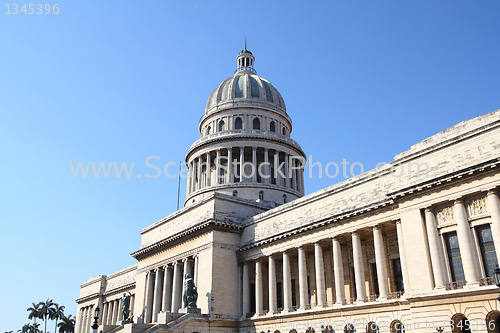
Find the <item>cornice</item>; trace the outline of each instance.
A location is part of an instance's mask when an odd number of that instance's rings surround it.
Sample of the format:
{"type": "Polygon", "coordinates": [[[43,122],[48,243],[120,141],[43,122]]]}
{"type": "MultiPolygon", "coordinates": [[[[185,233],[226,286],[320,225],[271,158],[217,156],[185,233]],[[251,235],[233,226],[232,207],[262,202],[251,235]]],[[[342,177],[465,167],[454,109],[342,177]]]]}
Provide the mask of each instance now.
{"type": "Polygon", "coordinates": [[[156,252],[168,244],[182,239],[188,235],[190,235],[204,229],[211,228],[222,228],[228,230],[233,230],[239,233],[242,228],[242,225],[232,222],[228,222],[216,220],[211,218],[189,228],[183,231],[178,233],[159,241],[154,243],[131,254],[135,259],[139,260],[148,254],[156,252]]]}
{"type": "Polygon", "coordinates": [[[460,179],[469,176],[479,173],[498,167],[500,163],[500,158],[496,158],[488,161],[471,166],[467,168],[456,171],[457,172],[448,173],[445,175],[428,180],[387,194],[388,197],[394,200],[409,195],[413,194],[415,192],[419,192],[440,186],[444,183],[449,183],[460,179]]]}
{"type": "Polygon", "coordinates": [[[335,223],[339,223],[344,220],[359,215],[384,207],[392,205],[395,202],[391,199],[386,199],[388,200],[381,201],[365,206],[335,215],[319,220],[315,222],[309,223],[305,226],[301,226],[272,236],[259,241],[241,246],[239,250],[241,252],[276,241],[281,240],[285,238],[291,237],[298,234],[315,229],[328,225],[335,223]]]}

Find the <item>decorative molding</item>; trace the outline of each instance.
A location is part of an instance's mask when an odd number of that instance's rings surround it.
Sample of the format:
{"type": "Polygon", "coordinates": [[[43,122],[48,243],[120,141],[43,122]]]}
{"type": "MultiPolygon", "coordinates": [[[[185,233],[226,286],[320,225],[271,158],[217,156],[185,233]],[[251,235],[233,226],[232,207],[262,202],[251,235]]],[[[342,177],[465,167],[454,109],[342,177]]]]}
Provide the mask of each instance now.
{"type": "Polygon", "coordinates": [[[399,254],[399,245],[398,241],[396,237],[392,237],[387,239],[387,244],[386,242],[387,250],[387,255],[395,254],[399,254]]]}
{"type": "Polygon", "coordinates": [[[446,205],[437,206],[435,210],[437,224],[440,226],[452,224],[454,223],[455,216],[454,209],[454,205],[452,204],[444,204],[446,205]]]}
{"type": "Polygon", "coordinates": [[[389,193],[386,195],[390,198],[395,199],[418,192],[439,186],[450,182],[455,181],[464,177],[483,172],[488,169],[492,169],[500,165],[500,158],[496,158],[485,162],[477,164],[467,168],[454,172],[417,184],[410,186],[394,192],[389,193]]]}
{"type": "Polygon", "coordinates": [[[482,195],[476,195],[478,196],[467,198],[466,198],[465,202],[466,210],[468,218],[477,218],[475,217],[486,215],[488,212],[488,207],[487,203],[486,196],[482,195]]]}

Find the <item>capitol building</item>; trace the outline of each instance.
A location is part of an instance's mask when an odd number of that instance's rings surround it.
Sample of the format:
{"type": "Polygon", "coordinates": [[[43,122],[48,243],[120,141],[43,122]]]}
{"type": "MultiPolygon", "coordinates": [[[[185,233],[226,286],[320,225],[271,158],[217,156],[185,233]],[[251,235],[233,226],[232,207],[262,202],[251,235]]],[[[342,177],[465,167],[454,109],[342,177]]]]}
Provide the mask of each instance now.
{"type": "Polygon", "coordinates": [[[92,333],[94,307],[99,306],[98,331],[104,333],[354,333],[464,332],[499,333],[500,317],[498,290],[493,278],[500,254],[500,110],[464,121],[413,145],[409,150],[399,153],[391,163],[304,196],[304,168],[307,156],[292,136],[292,122],[281,94],[270,82],[256,74],[253,54],[245,48],[237,56],[237,68],[234,75],[220,83],[209,96],[199,127],[201,136],[188,150],[185,160],[188,167],[187,196],[181,209],[141,230],[141,245],[132,255],[138,263],[113,273],[89,278],[80,286],[75,333],[92,333]],[[198,291],[197,312],[183,311],[182,293],[185,274],[191,274],[198,291]],[[130,295],[129,310],[133,322],[123,321],[122,300],[124,294],[130,295]]]}

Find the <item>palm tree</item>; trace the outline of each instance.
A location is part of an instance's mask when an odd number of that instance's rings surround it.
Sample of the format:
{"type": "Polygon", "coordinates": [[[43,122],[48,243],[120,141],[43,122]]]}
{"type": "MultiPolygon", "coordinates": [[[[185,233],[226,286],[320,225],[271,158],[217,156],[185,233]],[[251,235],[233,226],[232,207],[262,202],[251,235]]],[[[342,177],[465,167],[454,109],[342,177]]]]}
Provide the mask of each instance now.
{"type": "Polygon", "coordinates": [[[34,325],[36,322],[36,318],[39,318],[40,314],[40,309],[41,303],[35,304],[36,303],[32,303],[32,307],[28,308],[27,310],[29,313],[28,318],[33,320],[34,325]]]}
{"type": "Polygon", "coordinates": [[[18,329],[18,333],[27,333],[29,332],[30,324],[25,324],[19,331],[18,329]]]}
{"type": "Polygon", "coordinates": [[[58,332],[57,331],[58,318],[59,319],[61,319],[64,315],[64,310],[65,306],[59,306],[59,304],[55,303],[54,306],[54,311],[53,311],[51,316],[50,317],[51,320],[55,320],[55,328],[54,333],[58,332]]]}
{"type": "Polygon", "coordinates": [[[66,317],[64,314],[60,319],[61,319],[61,322],[58,324],[59,328],[59,333],[73,333],[74,331],[75,322],[75,318],[73,318],[71,314],[70,315],[66,317]]]}
{"type": "Polygon", "coordinates": [[[47,333],[47,320],[49,316],[51,316],[54,310],[54,304],[52,300],[51,299],[47,299],[47,301],[39,303],[41,304],[40,314],[39,312],[39,318],[44,319],[45,323],[45,328],[44,332],[47,333]]]}

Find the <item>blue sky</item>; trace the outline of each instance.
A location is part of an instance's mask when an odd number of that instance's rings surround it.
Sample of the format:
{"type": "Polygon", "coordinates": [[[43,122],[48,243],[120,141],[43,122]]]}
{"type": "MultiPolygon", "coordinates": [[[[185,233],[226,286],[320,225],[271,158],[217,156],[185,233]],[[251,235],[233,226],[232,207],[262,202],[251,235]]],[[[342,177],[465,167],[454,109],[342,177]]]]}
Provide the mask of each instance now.
{"type": "MultiPolygon", "coordinates": [[[[424,139],[459,122],[500,108],[500,30],[498,24],[500,2],[493,0],[428,0],[236,1],[205,1],[175,0],[124,1],[60,0],[58,14],[7,14],[7,3],[12,13],[14,3],[2,0],[0,10],[0,144],[0,205],[2,269],[0,276],[2,291],[0,331],[16,331],[28,322],[26,310],[32,303],[52,298],[75,316],[80,284],[91,276],[110,273],[136,263],[130,254],[139,248],[141,229],[176,210],[177,180],[165,177],[137,178],[135,174],[156,173],[144,165],[147,156],[158,156],[157,166],[182,160],[191,144],[199,137],[198,123],[210,92],[236,69],[235,59],[247,35],[248,47],[256,57],[255,69],[282,93],[294,126],[292,136],[315,162],[361,162],[368,170],[424,139]],[[135,163],[133,177],[72,177],[70,162],[135,163]]],[[[307,194],[345,179],[341,177],[305,179],[307,194]]],[[[180,195],[185,196],[185,180],[180,195]]]]}

